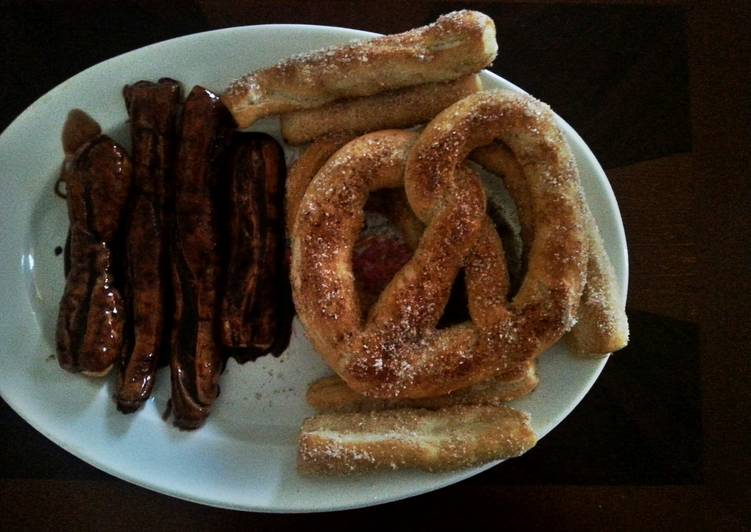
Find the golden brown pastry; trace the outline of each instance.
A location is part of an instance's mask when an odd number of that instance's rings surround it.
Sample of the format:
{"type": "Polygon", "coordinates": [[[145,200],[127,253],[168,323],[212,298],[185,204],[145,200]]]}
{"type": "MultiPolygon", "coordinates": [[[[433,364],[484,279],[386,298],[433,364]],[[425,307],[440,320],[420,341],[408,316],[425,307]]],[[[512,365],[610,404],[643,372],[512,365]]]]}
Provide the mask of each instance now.
{"type": "MultiPolygon", "coordinates": [[[[602,356],[623,348],[628,342],[628,323],[625,311],[625,303],[621,301],[613,267],[604,247],[598,227],[586,201],[582,197],[584,220],[584,229],[586,233],[588,252],[588,258],[585,287],[583,292],[575,325],[565,338],[569,346],[578,354],[593,356],[602,356]]],[[[534,236],[533,214],[528,190],[522,169],[511,152],[507,147],[494,143],[475,150],[471,157],[489,171],[503,176],[504,182],[516,205],[521,227],[525,259],[534,236]]]]}
{"type": "Polygon", "coordinates": [[[320,50],[295,56],[270,67],[252,72],[233,82],[222,97],[225,104],[231,111],[239,127],[243,129],[262,117],[303,109],[318,107],[338,99],[365,96],[414,85],[452,80],[481,70],[492,62],[497,52],[494,23],[490,18],[480,12],[463,10],[441,16],[435,23],[402,33],[320,50]]]}
{"type": "Polygon", "coordinates": [[[587,269],[587,278],[579,308],[578,321],[565,338],[570,348],[578,354],[589,356],[603,356],[621,349],[627,345],[629,336],[628,320],[625,310],[625,302],[621,298],[612,264],[607,255],[599,230],[588,205],[584,204],[585,228],[587,234],[589,255],[587,269]]]}
{"type": "Polygon", "coordinates": [[[478,75],[472,74],[453,81],[417,85],[364,97],[336,101],[324,106],[287,113],[281,116],[281,128],[283,137],[288,144],[300,145],[330,133],[347,132],[360,134],[381,129],[406,128],[427,122],[444,109],[465,96],[481,90],[482,86],[478,75]]]}
{"type": "Polygon", "coordinates": [[[468,388],[447,395],[414,399],[378,399],[366,397],[350,389],[342,379],[335,375],[317,380],[311,384],[306,395],[307,403],[321,413],[334,413],[363,412],[404,407],[434,409],[455,405],[481,405],[498,406],[531,393],[539,383],[534,361],[521,366],[518,371],[509,373],[498,379],[477,384],[468,388]]]}
{"type": "Polygon", "coordinates": [[[285,212],[287,233],[289,237],[293,237],[294,222],[300,203],[310,183],[317,172],[336,151],[355,137],[347,132],[322,136],[310,145],[290,167],[287,177],[285,195],[285,212]]]}
{"type": "Polygon", "coordinates": [[[362,394],[381,398],[438,396],[497,377],[532,359],[562,337],[573,325],[584,285],[587,250],[578,173],[572,155],[548,107],[530,97],[508,91],[485,91],[468,96],[439,114],[419,136],[399,130],[366,134],[343,147],[322,167],[304,195],[294,226],[292,265],[293,294],[299,316],[314,347],[350,387],[362,394]],[[365,320],[355,294],[350,257],[362,220],[362,209],[370,191],[399,187],[403,181],[411,207],[427,227],[413,256],[388,285],[365,320]],[[485,213],[485,195],[475,176],[461,164],[472,150],[498,139],[508,144],[524,169],[535,219],[535,238],[530,248],[528,270],[518,294],[509,303],[506,297],[507,277],[501,243],[485,213]],[[453,281],[461,267],[465,269],[471,321],[444,329],[437,329],[453,281]]]}
{"type": "Polygon", "coordinates": [[[528,423],[528,416],[512,409],[503,407],[457,405],[435,411],[422,409],[401,409],[364,413],[340,414],[323,414],[307,419],[303,424],[298,446],[298,470],[305,474],[349,474],[388,469],[415,468],[431,471],[442,471],[473,466],[495,460],[519,456],[536,444],[536,438],[528,423]]]}

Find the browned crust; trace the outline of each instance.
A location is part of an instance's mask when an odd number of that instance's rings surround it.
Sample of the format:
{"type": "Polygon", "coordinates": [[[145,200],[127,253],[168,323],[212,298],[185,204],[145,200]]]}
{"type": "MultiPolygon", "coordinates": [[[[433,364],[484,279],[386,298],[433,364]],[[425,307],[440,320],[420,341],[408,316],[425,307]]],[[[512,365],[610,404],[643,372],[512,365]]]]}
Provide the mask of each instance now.
{"type": "Polygon", "coordinates": [[[530,195],[523,171],[512,151],[507,147],[499,143],[492,143],[474,150],[469,157],[488,171],[502,178],[505,185],[516,206],[519,219],[523,249],[523,261],[526,261],[533,236],[533,221],[534,215],[530,201],[530,195]]]}
{"type": "MultiPolygon", "coordinates": [[[[301,201],[308,187],[318,171],[335,152],[355,137],[351,133],[344,132],[326,134],[316,139],[292,165],[288,174],[286,185],[286,223],[288,235],[291,239],[294,234],[294,221],[301,201]]],[[[414,215],[406,199],[403,189],[381,190],[369,197],[367,207],[385,216],[401,231],[406,243],[413,249],[417,247],[425,225],[414,215]]]]}
{"type": "Polygon", "coordinates": [[[565,338],[568,345],[577,354],[587,356],[603,356],[623,348],[628,344],[629,328],[625,307],[625,298],[621,298],[613,266],[606,252],[599,229],[588,205],[584,204],[585,226],[588,240],[589,256],[587,268],[587,279],[579,308],[577,323],[565,338]]]}
{"type": "Polygon", "coordinates": [[[336,375],[319,379],[309,386],[306,396],[306,402],[320,413],[342,413],[375,411],[403,407],[433,409],[462,404],[466,405],[475,404],[480,405],[499,406],[506,402],[528,395],[536,388],[539,382],[534,362],[527,362],[518,369],[500,377],[495,380],[482,383],[443,396],[413,399],[376,399],[359,394],[347,386],[345,382],[336,375]]]}
{"type": "MultiPolygon", "coordinates": [[[[588,258],[586,273],[586,283],[581,299],[577,316],[577,322],[565,338],[568,345],[577,354],[591,356],[602,356],[623,348],[628,342],[629,329],[625,308],[625,301],[621,300],[613,266],[605,250],[599,229],[587,202],[583,199],[583,210],[584,230],[587,238],[588,258]]],[[[475,150],[471,157],[489,171],[502,176],[509,192],[517,206],[526,256],[534,236],[534,216],[530,202],[529,192],[521,167],[513,154],[507,147],[494,143],[475,150]]]]}
{"type": "Polygon", "coordinates": [[[294,222],[301,201],[310,183],[317,172],[334,153],[354,137],[348,133],[340,133],[338,134],[326,135],[316,139],[290,167],[286,182],[285,199],[286,223],[287,233],[290,238],[293,234],[294,222]]]}
{"type": "Polygon", "coordinates": [[[443,471],[475,466],[495,460],[519,456],[535,445],[537,439],[530,427],[528,415],[505,407],[456,405],[437,410],[413,409],[399,409],[365,413],[337,414],[323,414],[304,420],[299,440],[298,457],[298,471],[310,475],[341,475],[383,470],[413,468],[431,471],[443,471]]]}
{"type": "Polygon", "coordinates": [[[482,86],[478,75],[472,74],[452,81],[417,85],[364,97],[337,101],[321,107],[287,113],[281,116],[281,128],[283,137],[288,144],[300,145],[330,133],[347,132],[360,134],[381,129],[404,128],[427,122],[444,109],[467,95],[481,90],[482,86]]]}
{"type": "Polygon", "coordinates": [[[388,131],[368,134],[347,144],[328,160],[306,191],[295,221],[292,261],[293,292],[298,313],[315,348],[348,385],[360,393],[379,398],[409,397],[414,398],[441,395],[488,380],[540,354],[573,326],[584,283],[587,256],[579,179],[574,159],[548,107],[530,97],[508,91],[485,91],[468,96],[442,112],[422,132],[414,145],[406,132],[388,131]],[[351,249],[362,222],[362,207],[369,191],[400,186],[402,175],[410,205],[427,226],[420,243],[409,263],[394,277],[365,320],[357,301],[351,271],[351,249]],[[519,291],[510,304],[500,287],[506,284],[502,245],[485,213],[483,192],[475,176],[461,164],[470,151],[498,139],[507,144],[523,166],[535,218],[536,235],[529,252],[529,268],[519,291]],[[436,328],[456,274],[465,265],[471,322],[443,329],[436,328]]]}
{"type": "Polygon", "coordinates": [[[252,72],[233,82],[222,97],[225,104],[231,111],[239,127],[246,128],[261,117],[324,105],[337,99],[365,96],[418,84],[452,80],[468,74],[477,72],[491,63],[496,56],[495,27],[492,19],[479,12],[463,10],[441,16],[435,23],[402,33],[316,51],[292,57],[273,66],[252,72]]]}

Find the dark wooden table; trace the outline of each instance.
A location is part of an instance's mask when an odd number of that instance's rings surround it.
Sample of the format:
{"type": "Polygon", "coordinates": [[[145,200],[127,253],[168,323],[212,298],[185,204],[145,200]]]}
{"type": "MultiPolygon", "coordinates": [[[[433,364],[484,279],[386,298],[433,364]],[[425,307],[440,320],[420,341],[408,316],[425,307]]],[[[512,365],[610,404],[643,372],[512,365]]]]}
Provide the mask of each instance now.
{"type": "Polygon", "coordinates": [[[478,8],[495,18],[502,52],[492,69],[549,103],[578,130],[604,165],[620,204],[629,243],[631,276],[628,307],[632,331],[631,345],[613,358],[585,401],[554,431],[525,456],[446,489],[409,500],[363,510],[305,516],[276,516],[219,510],[173,499],[120,481],[71,456],[38,434],[0,400],[0,529],[293,529],[303,526],[384,528],[415,517],[422,528],[491,528],[725,530],[751,528],[749,476],[749,221],[749,94],[749,3],[741,2],[524,3],[415,1],[331,2],[303,1],[159,1],[149,2],[3,2],[0,11],[2,68],[0,129],[44,92],[86,67],[120,53],[167,38],[222,27],[280,22],[334,25],[390,33],[421,25],[457,7],[478,8]]]}

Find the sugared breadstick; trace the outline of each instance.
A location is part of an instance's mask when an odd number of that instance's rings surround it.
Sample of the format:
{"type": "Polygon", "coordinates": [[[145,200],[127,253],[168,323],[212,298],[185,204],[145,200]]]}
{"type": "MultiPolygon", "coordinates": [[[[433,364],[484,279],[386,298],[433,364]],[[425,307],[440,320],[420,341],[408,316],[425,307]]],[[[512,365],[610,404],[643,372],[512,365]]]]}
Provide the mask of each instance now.
{"type": "Polygon", "coordinates": [[[589,250],[587,270],[587,280],[580,303],[577,323],[565,338],[567,343],[576,353],[587,356],[603,356],[623,348],[628,343],[629,329],[624,303],[620,299],[620,293],[612,264],[604,248],[603,241],[595,220],[588,205],[584,202],[584,218],[589,250]]]}
{"type": "Polygon", "coordinates": [[[505,407],[457,405],[438,410],[412,409],[399,409],[365,413],[337,414],[323,414],[308,419],[303,423],[298,450],[298,470],[305,474],[339,475],[391,469],[414,468],[430,471],[442,471],[474,466],[492,461],[521,455],[536,443],[536,436],[530,427],[528,415],[505,407]]]}
{"type": "Polygon", "coordinates": [[[292,112],[282,115],[281,120],[282,135],[287,143],[293,145],[303,144],[328,133],[341,132],[364,133],[381,129],[404,128],[427,122],[448,106],[468,95],[483,89],[478,75],[472,74],[453,81],[417,85],[364,97],[337,101],[320,107],[292,112]]]}
{"type": "Polygon", "coordinates": [[[265,116],[321,106],[337,99],[365,96],[418,84],[453,80],[465,75],[477,72],[491,63],[497,54],[494,23],[490,18],[480,12],[463,10],[442,16],[433,24],[401,33],[294,56],[273,66],[252,72],[232,83],[221,98],[232,113],[239,127],[244,128],[265,116]]]}
{"type": "Polygon", "coordinates": [[[526,395],[535,389],[539,381],[534,362],[527,362],[518,371],[509,373],[507,377],[479,384],[447,395],[429,398],[411,399],[377,399],[364,396],[350,389],[343,380],[336,376],[325,377],[310,384],[306,397],[307,403],[321,413],[350,412],[361,412],[390,409],[401,407],[435,409],[455,405],[480,405],[497,406],[526,395]]]}

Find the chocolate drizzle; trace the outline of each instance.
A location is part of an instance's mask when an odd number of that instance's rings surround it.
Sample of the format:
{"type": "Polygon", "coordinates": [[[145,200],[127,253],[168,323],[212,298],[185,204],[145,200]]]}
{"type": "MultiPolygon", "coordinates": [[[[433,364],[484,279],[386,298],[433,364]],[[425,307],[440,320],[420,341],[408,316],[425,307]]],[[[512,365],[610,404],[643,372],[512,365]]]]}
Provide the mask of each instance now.
{"type": "Polygon", "coordinates": [[[131,183],[131,164],[126,152],[109,137],[102,135],[98,124],[81,111],[75,110],[70,113],[64,129],[63,140],[66,156],[61,176],[66,186],[70,233],[66,246],[69,264],[67,268],[65,289],[60,305],[56,335],[56,345],[59,364],[66,370],[96,376],[106,375],[122,351],[125,310],[120,293],[114,282],[113,265],[113,247],[121,222],[131,183]]]}
{"type": "Polygon", "coordinates": [[[227,271],[221,317],[222,341],[236,359],[243,363],[269,353],[280,354],[288,345],[291,331],[292,309],[284,242],[284,220],[283,213],[285,169],[284,156],[281,146],[270,136],[259,133],[236,134],[232,147],[229,161],[226,203],[229,207],[225,231],[228,236],[227,271]]]}
{"type": "Polygon", "coordinates": [[[116,397],[118,409],[126,413],[135,411],[150,395],[154,385],[156,371],[160,360],[168,360],[172,302],[167,235],[171,224],[174,196],[172,170],[176,140],[176,123],[181,93],[179,83],[164,78],[157,83],[142,81],[125,87],[123,93],[130,118],[134,171],[134,190],[125,240],[127,292],[130,320],[128,330],[129,345],[122,359],[116,397]]]}
{"type": "Polygon", "coordinates": [[[221,257],[218,244],[218,217],[214,202],[220,165],[232,127],[232,120],[217,96],[204,88],[196,86],[190,93],[184,105],[175,175],[175,218],[172,253],[174,263],[172,275],[175,292],[175,321],[172,331],[172,350],[170,362],[172,383],[173,424],[184,429],[194,429],[203,424],[218,393],[218,379],[224,363],[216,332],[219,305],[218,284],[221,277],[221,257]]]}

